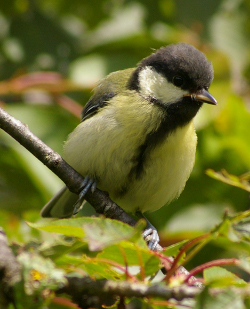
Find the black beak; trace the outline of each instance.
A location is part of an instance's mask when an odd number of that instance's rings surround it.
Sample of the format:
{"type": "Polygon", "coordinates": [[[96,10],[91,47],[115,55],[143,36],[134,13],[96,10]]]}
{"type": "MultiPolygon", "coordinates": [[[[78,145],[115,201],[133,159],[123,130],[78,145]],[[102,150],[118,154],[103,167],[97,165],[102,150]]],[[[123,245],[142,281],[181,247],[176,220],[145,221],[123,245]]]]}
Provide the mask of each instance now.
{"type": "Polygon", "coordinates": [[[195,93],[193,93],[185,95],[185,97],[191,97],[192,99],[202,103],[206,103],[214,105],[217,105],[217,101],[216,100],[209,92],[204,89],[202,89],[202,90],[195,93]]]}

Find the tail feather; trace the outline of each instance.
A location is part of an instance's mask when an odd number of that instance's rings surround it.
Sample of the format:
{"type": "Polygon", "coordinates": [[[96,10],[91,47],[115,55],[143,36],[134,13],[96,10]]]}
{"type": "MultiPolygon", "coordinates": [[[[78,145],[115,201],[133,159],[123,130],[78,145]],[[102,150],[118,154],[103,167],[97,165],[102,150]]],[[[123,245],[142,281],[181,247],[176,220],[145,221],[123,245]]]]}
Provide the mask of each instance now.
{"type": "Polygon", "coordinates": [[[51,217],[52,218],[67,218],[72,216],[73,214],[74,206],[79,196],[69,191],[65,185],[55,196],[52,197],[52,198],[43,208],[40,213],[42,217],[47,218],[51,217]]]}

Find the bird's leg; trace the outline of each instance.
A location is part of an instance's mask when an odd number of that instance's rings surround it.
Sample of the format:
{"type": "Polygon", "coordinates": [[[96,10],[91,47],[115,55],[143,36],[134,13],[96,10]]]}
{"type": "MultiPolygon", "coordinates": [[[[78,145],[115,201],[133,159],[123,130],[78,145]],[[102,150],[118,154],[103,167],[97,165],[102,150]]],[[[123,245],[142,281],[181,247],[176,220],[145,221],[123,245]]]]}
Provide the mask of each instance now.
{"type": "Polygon", "coordinates": [[[156,229],[143,214],[139,211],[137,211],[136,213],[136,217],[145,219],[147,224],[145,229],[142,235],[144,239],[148,236],[151,235],[151,239],[148,242],[148,246],[151,250],[155,250],[157,245],[158,245],[160,239],[158,233],[156,229]]]}
{"type": "Polygon", "coordinates": [[[79,195],[78,199],[74,205],[74,208],[73,215],[75,215],[79,212],[82,207],[85,195],[88,191],[90,189],[92,193],[95,191],[96,187],[96,181],[88,176],[86,176],[82,184],[82,189],[79,195]]]}

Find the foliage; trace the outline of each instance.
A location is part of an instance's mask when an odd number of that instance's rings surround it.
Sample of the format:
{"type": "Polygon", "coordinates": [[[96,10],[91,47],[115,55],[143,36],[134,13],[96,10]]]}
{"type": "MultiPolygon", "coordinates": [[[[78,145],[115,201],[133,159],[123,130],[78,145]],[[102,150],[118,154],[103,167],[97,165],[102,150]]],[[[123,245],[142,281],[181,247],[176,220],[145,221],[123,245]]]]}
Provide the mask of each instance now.
{"type": "MultiPolygon", "coordinates": [[[[127,281],[131,284],[144,284],[144,290],[151,286],[157,286],[150,281],[156,274],[160,274],[164,267],[168,275],[159,277],[156,281],[159,287],[167,286],[171,288],[188,285],[193,285],[194,281],[190,281],[191,277],[203,271],[204,275],[203,283],[206,287],[197,298],[197,302],[186,304],[187,308],[205,308],[214,308],[214,304],[221,309],[226,302],[233,308],[241,304],[240,308],[246,308],[243,303],[248,301],[249,295],[249,284],[245,278],[250,273],[249,244],[250,235],[249,210],[233,216],[225,215],[221,223],[208,233],[202,235],[190,241],[181,242],[167,248],[160,252],[154,252],[148,249],[141,235],[143,225],[139,224],[135,229],[118,221],[102,218],[89,218],[83,217],[75,219],[67,219],[51,221],[44,221],[37,223],[27,223],[31,227],[51,234],[48,240],[38,243],[28,243],[24,246],[16,244],[14,249],[18,252],[18,260],[22,267],[24,284],[15,285],[15,292],[17,296],[17,308],[24,308],[18,304],[25,303],[26,308],[33,308],[35,301],[40,309],[46,304],[50,304],[50,308],[55,308],[60,299],[66,308],[71,308],[73,303],[68,301],[64,303],[64,298],[54,298],[53,294],[66,284],[65,275],[81,278],[90,277],[96,281],[106,279],[112,282],[127,281]],[[210,242],[214,242],[218,246],[236,246],[238,253],[236,258],[214,260],[196,267],[187,274],[178,272],[179,266],[184,264],[210,242]],[[237,269],[226,270],[224,265],[234,265],[237,269]],[[174,255],[174,262],[171,261],[174,255]]],[[[160,302],[167,308],[179,308],[178,306],[184,305],[184,301],[176,301],[169,299],[165,296],[165,301],[158,301],[164,296],[158,297],[156,292],[141,300],[145,305],[155,308],[160,308],[160,302]]],[[[118,295],[114,298],[117,304],[124,300],[118,295]]],[[[131,297],[129,293],[124,301],[131,302],[131,297]]],[[[89,296],[93,293],[89,292],[89,296]]]]}
{"type": "MultiPolygon", "coordinates": [[[[204,1],[166,0],[152,1],[86,0],[82,1],[48,0],[12,0],[7,3],[0,2],[0,104],[11,114],[29,126],[31,130],[52,148],[61,153],[64,140],[78,123],[77,118],[98,80],[110,72],[134,66],[141,58],[145,57],[154,49],[173,42],[184,41],[192,44],[204,52],[214,65],[215,78],[210,90],[218,102],[218,107],[204,106],[195,120],[198,138],[196,165],[184,191],[178,200],[148,216],[160,232],[161,244],[168,248],[162,254],[177,256],[181,246],[189,239],[195,239],[201,235],[208,235],[192,249],[181,255],[178,264],[185,261],[187,269],[192,269],[213,261],[235,258],[240,259],[236,274],[232,275],[234,268],[204,268],[205,289],[197,299],[196,304],[188,303],[191,308],[221,308],[223,303],[229,308],[250,308],[247,290],[249,277],[248,259],[249,253],[249,221],[244,211],[249,208],[249,174],[250,160],[249,131],[250,118],[249,111],[249,17],[250,6],[247,0],[218,0],[204,1]],[[220,291],[211,294],[212,286],[220,291]]],[[[129,227],[101,219],[81,217],[75,220],[48,222],[40,221],[39,210],[62,185],[58,179],[30,154],[3,132],[0,132],[0,224],[6,232],[10,241],[16,243],[18,248],[28,253],[19,259],[24,267],[31,275],[23,277],[33,289],[39,282],[37,291],[31,289],[32,295],[25,308],[33,307],[32,297],[37,296],[41,304],[50,303],[54,296],[52,290],[58,288],[57,279],[63,274],[76,273],[80,276],[86,275],[113,280],[134,280],[149,284],[146,278],[159,269],[163,258],[155,253],[149,252],[139,235],[140,225],[135,231],[129,227]],[[138,265],[140,271],[131,277],[126,265],[138,265]],[[28,268],[25,261],[34,259],[41,267],[34,266],[35,272],[28,268]],[[51,284],[43,280],[46,270],[42,271],[42,264],[51,274],[51,284]],[[35,222],[28,225],[24,221],[35,222]]],[[[164,306],[176,306],[154,299],[142,301],[154,308],[164,306]]],[[[49,308],[61,308],[68,302],[64,299],[57,306],[55,297],[49,308]]],[[[94,213],[88,204],[80,215],[88,216],[94,213]]],[[[25,305],[21,285],[16,288],[19,299],[25,305]]],[[[171,277],[171,284],[180,284],[184,279],[171,277]]]]}

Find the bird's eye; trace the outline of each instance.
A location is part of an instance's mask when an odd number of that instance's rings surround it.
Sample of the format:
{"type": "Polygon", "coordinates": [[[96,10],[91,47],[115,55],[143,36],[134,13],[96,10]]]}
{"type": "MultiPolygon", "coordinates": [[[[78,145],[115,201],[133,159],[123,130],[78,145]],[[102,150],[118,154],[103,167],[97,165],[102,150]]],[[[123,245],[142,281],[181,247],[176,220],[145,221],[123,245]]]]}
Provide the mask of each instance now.
{"type": "Polygon", "coordinates": [[[180,76],[174,76],[172,80],[173,84],[177,87],[181,87],[182,86],[184,81],[182,77],[180,76]]]}

